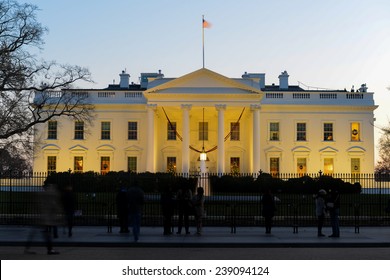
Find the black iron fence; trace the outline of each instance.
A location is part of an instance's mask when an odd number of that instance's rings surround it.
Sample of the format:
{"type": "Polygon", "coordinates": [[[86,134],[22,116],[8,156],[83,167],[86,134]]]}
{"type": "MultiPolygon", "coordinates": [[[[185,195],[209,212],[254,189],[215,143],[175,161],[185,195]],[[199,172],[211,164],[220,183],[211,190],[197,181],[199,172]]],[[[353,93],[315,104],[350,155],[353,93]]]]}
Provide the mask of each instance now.
{"type": "MultiPolygon", "coordinates": [[[[340,222],[342,226],[390,226],[390,181],[388,176],[383,174],[364,174],[360,175],[342,174],[332,176],[347,182],[360,184],[361,192],[341,193],[340,222]]],[[[196,176],[197,181],[196,185],[204,187],[206,195],[204,226],[221,226],[230,227],[233,233],[238,226],[262,226],[264,222],[261,212],[261,191],[249,192],[242,187],[242,191],[231,192],[215,191],[210,173],[196,176]]],[[[0,178],[0,224],[29,225],[37,222],[40,215],[38,206],[35,198],[42,190],[43,181],[47,178],[46,174],[34,174],[26,176],[11,176],[3,173],[0,178]]],[[[118,225],[116,209],[116,187],[102,190],[92,182],[89,186],[86,182],[81,189],[74,188],[74,193],[76,200],[76,207],[74,221],[76,226],[93,225],[106,226],[110,228],[118,225]]],[[[315,226],[316,222],[315,209],[315,201],[311,192],[291,192],[275,187],[274,192],[277,210],[274,219],[275,226],[315,226]]],[[[162,226],[162,214],[160,202],[160,191],[145,192],[145,201],[142,222],[144,226],[162,226]]],[[[278,179],[286,181],[292,178],[300,178],[295,174],[278,174],[278,179]]],[[[227,174],[234,177],[248,177],[248,174],[227,174]]],[[[317,178],[324,174],[313,174],[305,178],[317,178]]],[[[174,223],[178,219],[175,212],[174,223]]],[[[251,175],[254,181],[257,176],[251,175]]]]}

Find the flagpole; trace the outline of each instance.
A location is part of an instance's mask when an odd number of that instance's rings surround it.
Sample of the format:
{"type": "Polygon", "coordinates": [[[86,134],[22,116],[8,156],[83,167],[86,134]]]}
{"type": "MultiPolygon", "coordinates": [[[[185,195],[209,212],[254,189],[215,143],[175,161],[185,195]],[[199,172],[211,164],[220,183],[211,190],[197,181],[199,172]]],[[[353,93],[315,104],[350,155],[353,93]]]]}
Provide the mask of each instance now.
{"type": "Polygon", "coordinates": [[[204,44],[204,15],[202,15],[202,48],[203,64],[203,68],[205,68],[205,59],[204,44]]]}

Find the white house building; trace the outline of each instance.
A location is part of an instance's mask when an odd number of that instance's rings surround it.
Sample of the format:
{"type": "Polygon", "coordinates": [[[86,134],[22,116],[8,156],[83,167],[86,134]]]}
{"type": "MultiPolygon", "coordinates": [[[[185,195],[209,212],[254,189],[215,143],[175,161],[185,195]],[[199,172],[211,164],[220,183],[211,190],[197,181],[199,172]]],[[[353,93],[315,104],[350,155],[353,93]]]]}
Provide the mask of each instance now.
{"type": "MultiPolygon", "coordinates": [[[[40,139],[35,150],[34,172],[67,171],[83,172],[92,171],[105,173],[109,171],[164,172],[168,170],[183,173],[199,172],[222,173],[238,172],[243,173],[256,173],[261,170],[270,173],[312,173],[321,171],[325,173],[372,173],[374,169],[374,111],[377,107],[374,102],[373,95],[364,84],[357,91],[335,90],[305,90],[299,86],[289,84],[289,74],[285,71],[279,75],[279,85],[266,85],[265,74],[255,73],[244,73],[241,78],[229,78],[205,68],[201,69],[177,78],[165,78],[161,72],[141,74],[140,84],[129,84],[129,75],[123,71],[120,75],[120,83],[111,85],[104,89],[76,90],[88,95],[88,102],[94,105],[96,115],[93,126],[87,127],[82,123],[63,117],[36,126],[36,139],[40,139]],[[201,151],[206,153],[206,160],[200,160],[201,151]]],[[[37,92],[36,99],[42,93],[37,92]]]]}

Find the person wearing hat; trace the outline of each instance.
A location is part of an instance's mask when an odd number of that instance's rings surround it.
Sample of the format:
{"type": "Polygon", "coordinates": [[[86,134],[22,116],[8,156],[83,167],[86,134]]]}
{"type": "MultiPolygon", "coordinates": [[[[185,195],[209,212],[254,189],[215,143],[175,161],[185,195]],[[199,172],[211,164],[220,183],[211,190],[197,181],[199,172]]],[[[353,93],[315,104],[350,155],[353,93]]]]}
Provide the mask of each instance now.
{"type": "Polygon", "coordinates": [[[322,237],[326,236],[322,233],[322,229],[324,222],[326,211],[325,197],[327,193],[326,192],[324,189],[319,189],[318,194],[317,193],[315,202],[316,208],[316,215],[318,219],[318,237],[322,237]]]}

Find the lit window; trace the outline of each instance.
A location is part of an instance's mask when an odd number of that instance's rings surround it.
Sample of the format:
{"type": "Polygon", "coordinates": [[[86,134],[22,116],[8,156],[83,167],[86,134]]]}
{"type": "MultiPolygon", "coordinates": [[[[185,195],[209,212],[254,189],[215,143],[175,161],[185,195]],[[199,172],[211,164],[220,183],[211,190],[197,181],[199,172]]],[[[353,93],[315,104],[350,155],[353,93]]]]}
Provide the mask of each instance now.
{"type": "Polygon", "coordinates": [[[85,139],[84,138],[84,122],[82,121],[76,121],[75,124],[74,135],[74,139],[81,140],[85,139]]]}
{"type": "Polygon", "coordinates": [[[351,173],[357,175],[355,174],[360,174],[360,159],[358,158],[351,158],[351,173]]]}
{"type": "Polygon", "coordinates": [[[137,133],[138,131],[137,132],[138,125],[137,127],[137,122],[128,122],[128,140],[137,140],[137,133]]]}
{"type": "Polygon", "coordinates": [[[306,141],[306,123],[297,123],[297,135],[296,137],[297,141],[306,141]]]}
{"type": "Polygon", "coordinates": [[[100,163],[101,169],[101,173],[102,175],[107,174],[110,170],[110,157],[101,157],[100,163]]]}
{"type": "Polygon", "coordinates": [[[137,157],[128,157],[128,171],[131,172],[137,172],[137,157]]]}
{"type": "Polygon", "coordinates": [[[230,160],[230,169],[232,174],[239,174],[240,172],[240,158],[238,157],[231,157],[230,160]]]}
{"type": "Polygon", "coordinates": [[[351,124],[351,141],[360,141],[360,123],[356,122],[352,123],[351,124]]]}
{"type": "Polygon", "coordinates": [[[231,123],[230,125],[230,129],[231,133],[230,138],[231,141],[239,141],[240,139],[240,123],[236,122],[235,123],[231,123]]]}
{"type": "Polygon", "coordinates": [[[324,137],[323,140],[326,141],[333,141],[334,137],[333,136],[333,123],[324,123],[323,127],[324,129],[323,133],[324,137]]]}
{"type": "Polygon", "coordinates": [[[270,125],[270,140],[273,141],[277,141],[281,140],[279,138],[279,123],[277,122],[271,122],[270,125]]]}
{"type": "Polygon", "coordinates": [[[297,173],[301,176],[305,175],[307,172],[306,158],[297,158],[297,173]]]}
{"type": "Polygon", "coordinates": [[[56,168],[57,164],[56,165],[57,160],[57,157],[55,156],[48,156],[47,161],[47,169],[48,173],[56,172],[56,168]]]}
{"type": "Polygon", "coordinates": [[[280,171],[279,158],[270,158],[270,174],[273,176],[278,175],[280,171]]]}
{"type": "Polygon", "coordinates": [[[74,172],[83,172],[83,157],[77,156],[75,157],[74,158],[74,172]]]}
{"type": "Polygon", "coordinates": [[[208,139],[208,122],[199,122],[199,139],[200,141],[204,140],[207,141],[208,139]]]}
{"type": "Polygon", "coordinates": [[[327,174],[333,174],[334,171],[334,167],[333,158],[325,158],[324,161],[324,172],[325,176],[327,174]]]}
{"type": "Polygon", "coordinates": [[[167,157],[167,172],[174,173],[176,172],[176,157],[167,157]]]}
{"type": "Polygon", "coordinates": [[[49,121],[48,124],[48,139],[57,139],[57,121],[49,121]]]}
{"type": "Polygon", "coordinates": [[[102,122],[101,125],[101,139],[104,140],[110,140],[111,128],[111,123],[109,122],[102,122]]]}
{"type": "Polygon", "coordinates": [[[176,131],[177,127],[176,122],[168,122],[167,127],[167,139],[170,140],[176,140],[176,131]]]}

